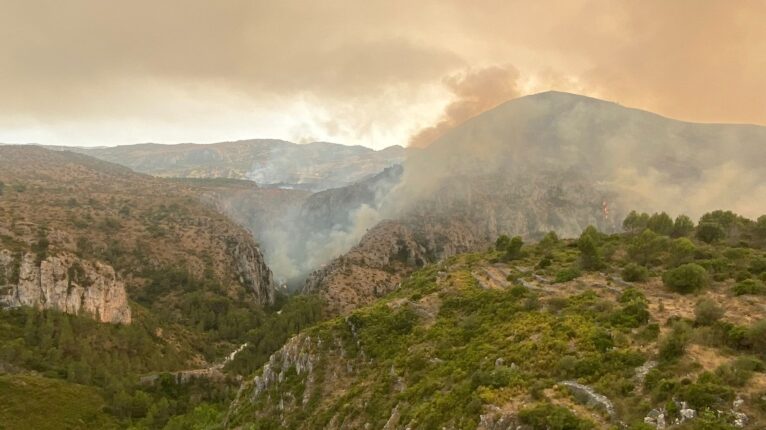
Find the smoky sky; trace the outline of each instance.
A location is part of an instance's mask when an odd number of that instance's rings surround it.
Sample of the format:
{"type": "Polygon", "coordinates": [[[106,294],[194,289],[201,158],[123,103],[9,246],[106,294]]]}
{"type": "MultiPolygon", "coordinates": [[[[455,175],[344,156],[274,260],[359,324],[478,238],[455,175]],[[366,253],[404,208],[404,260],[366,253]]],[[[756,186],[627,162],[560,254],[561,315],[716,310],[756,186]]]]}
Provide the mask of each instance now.
{"type": "Polygon", "coordinates": [[[90,0],[0,0],[0,141],[91,145],[160,141],[212,141],[253,137],[278,137],[301,141],[328,140],[379,147],[395,144],[425,144],[445,128],[511,97],[553,89],[600,97],[683,120],[766,124],[766,4],[762,1],[551,1],[325,1],[319,2],[231,0],[223,1],[180,0],[113,2],[90,0]]]}

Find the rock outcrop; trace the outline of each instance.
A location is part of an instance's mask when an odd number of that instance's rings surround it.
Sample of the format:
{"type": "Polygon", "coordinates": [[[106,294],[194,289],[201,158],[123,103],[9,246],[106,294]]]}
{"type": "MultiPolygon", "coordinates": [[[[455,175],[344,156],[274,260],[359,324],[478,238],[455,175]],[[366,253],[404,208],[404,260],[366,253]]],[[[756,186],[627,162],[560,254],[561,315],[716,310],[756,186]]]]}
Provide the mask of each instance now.
{"type": "Polygon", "coordinates": [[[76,315],[88,315],[101,322],[127,324],[131,323],[131,312],[128,302],[124,283],[117,275],[112,267],[104,263],[88,261],[66,254],[50,256],[40,259],[33,253],[15,254],[7,250],[0,250],[0,306],[7,307],[29,306],[39,309],[53,309],[76,315]]]}
{"type": "Polygon", "coordinates": [[[567,388],[568,388],[576,400],[586,405],[603,411],[613,422],[617,422],[617,415],[613,403],[605,396],[596,392],[594,389],[588,386],[580,384],[574,381],[563,381],[558,384],[567,388]]]}
{"type": "Polygon", "coordinates": [[[267,265],[263,256],[253,240],[246,239],[244,240],[240,237],[229,237],[226,241],[229,248],[228,251],[232,258],[236,272],[242,285],[253,292],[259,304],[274,304],[276,291],[272,273],[267,265]]]}
{"type": "Polygon", "coordinates": [[[422,217],[413,217],[403,221],[384,221],[369,230],[358,244],[345,254],[312,273],[306,281],[303,291],[307,293],[317,293],[324,298],[331,313],[344,313],[372,302],[376,298],[395,290],[404,278],[417,269],[425,265],[459,253],[479,250],[487,244],[484,240],[473,235],[466,224],[456,220],[440,223],[430,221],[422,217]]]}

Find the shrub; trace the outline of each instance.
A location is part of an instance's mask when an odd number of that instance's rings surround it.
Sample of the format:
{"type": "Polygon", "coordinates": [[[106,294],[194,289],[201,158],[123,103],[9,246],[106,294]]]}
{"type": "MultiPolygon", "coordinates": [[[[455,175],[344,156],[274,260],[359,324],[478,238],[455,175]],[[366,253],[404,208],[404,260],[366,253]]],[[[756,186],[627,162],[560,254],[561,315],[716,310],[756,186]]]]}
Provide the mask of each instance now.
{"type": "Polygon", "coordinates": [[[666,271],[663,275],[663,283],[670,289],[681,294],[685,294],[695,292],[706,286],[708,282],[708,275],[706,270],[698,264],[692,263],[682,265],[677,268],[666,271]]]}
{"type": "Polygon", "coordinates": [[[629,256],[633,261],[642,265],[647,265],[651,263],[664,248],[666,248],[666,244],[669,239],[666,237],[658,235],[651,230],[647,229],[632,240],[627,250],[629,256]]]}
{"type": "Polygon", "coordinates": [[[639,301],[646,302],[646,298],[644,294],[636,288],[630,287],[623,291],[618,300],[621,303],[626,304],[637,300],[639,301]]]}
{"type": "Polygon", "coordinates": [[[733,288],[733,291],[736,296],[747,295],[762,295],[766,294],[766,286],[762,281],[755,279],[746,279],[736,284],[733,288]]]}
{"type": "Polygon", "coordinates": [[[759,354],[766,355],[766,320],[762,320],[753,324],[748,330],[746,334],[746,338],[752,346],[753,350],[759,354]]]}
{"type": "Polygon", "coordinates": [[[748,382],[754,372],[746,368],[736,366],[732,364],[723,364],[716,369],[715,374],[716,378],[726,385],[739,387],[743,386],[748,382]]]}
{"type": "Polygon", "coordinates": [[[624,281],[631,282],[643,282],[647,280],[649,275],[649,271],[646,267],[639,265],[635,263],[628,263],[622,271],[622,277],[624,281]]]}
{"type": "Polygon", "coordinates": [[[766,273],[766,258],[761,257],[753,259],[749,266],[748,270],[754,275],[758,275],[762,273],[766,273]]]}
{"type": "Polygon", "coordinates": [[[649,324],[643,328],[636,334],[636,338],[640,341],[645,342],[650,342],[655,341],[658,337],[660,332],[660,328],[658,324],[654,323],[649,324]]]}
{"type": "Polygon", "coordinates": [[[594,428],[593,424],[589,421],[581,419],[565,407],[546,403],[523,409],[518,414],[520,421],[535,430],[584,430],[594,428]]]}
{"type": "Polygon", "coordinates": [[[582,269],[590,271],[593,270],[597,270],[603,267],[603,263],[599,254],[599,251],[595,241],[592,235],[583,233],[583,234],[578,241],[578,247],[581,253],[580,262],[582,269]]]}
{"type": "Polygon", "coordinates": [[[557,272],[554,281],[556,283],[568,282],[580,276],[581,274],[580,270],[575,267],[570,267],[557,272]]]}
{"type": "MultiPolygon", "coordinates": [[[[699,382],[682,387],[680,394],[680,398],[688,402],[693,409],[701,410],[706,408],[717,409],[723,409],[734,397],[733,389],[711,382],[699,382]]],[[[705,379],[702,374],[699,379],[705,379]]]]}
{"type": "Polygon", "coordinates": [[[500,235],[497,239],[495,245],[496,250],[501,251],[505,251],[510,243],[510,237],[506,235],[500,235]]]}
{"type": "Polygon", "coordinates": [[[672,331],[661,340],[659,346],[659,358],[664,361],[672,361],[681,357],[685,352],[689,337],[689,329],[686,324],[679,322],[674,324],[672,331]]]}
{"type": "Polygon", "coordinates": [[[695,321],[697,324],[706,326],[713,324],[722,318],[725,313],[724,309],[713,300],[708,298],[703,298],[696,303],[695,308],[695,321]]]}
{"type": "Polygon", "coordinates": [[[538,263],[535,268],[542,269],[546,268],[552,265],[552,261],[553,263],[552,256],[549,255],[545,255],[538,263]]]}
{"type": "Polygon", "coordinates": [[[496,241],[496,249],[501,252],[503,252],[501,259],[504,261],[509,261],[519,259],[523,256],[522,252],[523,240],[518,236],[513,237],[512,239],[505,235],[501,235],[496,241]]]}
{"type": "Polygon", "coordinates": [[[696,252],[696,248],[692,241],[684,237],[673,240],[670,247],[670,266],[676,267],[680,265],[690,263],[694,261],[696,252]]]}
{"type": "Polygon", "coordinates": [[[539,243],[540,246],[544,249],[549,249],[556,245],[559,241],[557,234],[553,231],[547,233],[539,243]]]}

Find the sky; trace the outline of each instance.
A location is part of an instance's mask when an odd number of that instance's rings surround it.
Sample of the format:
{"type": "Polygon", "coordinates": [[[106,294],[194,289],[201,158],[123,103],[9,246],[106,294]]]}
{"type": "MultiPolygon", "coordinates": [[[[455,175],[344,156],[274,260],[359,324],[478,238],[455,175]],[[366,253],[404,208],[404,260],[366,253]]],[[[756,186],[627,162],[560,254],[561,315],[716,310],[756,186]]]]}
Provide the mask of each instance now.
{"type": "Polygon", "coordinates": [[[548,90],[576,92],[694,122],[766,123],[766,0],[525,1],[465,0],[266,1],[252,0],[133,0],[125,3],[96,0],[0,0],[0,142],[91,146],[154,142],[211,142],[253,138],[280,138],[297,142],[327,141],[381,148],[391,145],[426,145],[446,129],[511,98],[548,90]]]}

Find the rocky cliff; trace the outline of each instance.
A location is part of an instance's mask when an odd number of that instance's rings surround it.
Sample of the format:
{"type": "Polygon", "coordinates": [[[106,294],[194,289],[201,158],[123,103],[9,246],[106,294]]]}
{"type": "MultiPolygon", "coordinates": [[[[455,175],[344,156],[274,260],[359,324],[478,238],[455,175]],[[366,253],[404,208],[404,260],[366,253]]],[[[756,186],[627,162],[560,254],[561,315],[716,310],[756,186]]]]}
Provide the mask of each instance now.
{"type": "Polygon", "coordinates": [[[275,299],[276,292],[272,272],[266,264],[263,256],[253,240],[249,237],[235,236],[230,236],[226,241],[228,252],[234,263],[235,272],[238,277],[239,282],[254,294],[258,302],[264,304],[273,304],[275,299]]]}
{"type": "Polygon", "coordinates": [[[7,307],[28,306],[40,309],[55,309],[66,313],[78,315],[88,315],[102,322],[127,324],[131,323],[131,313],[123,280],[119,278],[111,266],[98,262],[85,261],[67,254],[46,257],[40,260],[34,253],[14,254],[4,248],[0,253],[0,305],[7,307]]]}
{"type": "Polygon", "coordinates": [[[315,271],[307,278],[303,291],[307,293],[316,293],[323,297],[330,313],[345,313],[360,306],[367,304],[397,288],[403,279],[413,271],[428,263],[434,262],[461,252],[466,252],[482,248],[486,243],[473,234],[469,226],[457,220],[452,220],[442,223],[435,223],[419,217],[412,217],[405,221],[384,221],[368,231],[357,245],[347,253],[315,271]]]}

